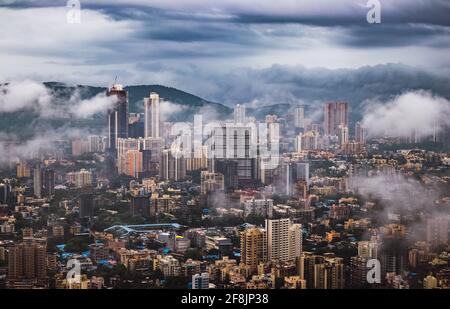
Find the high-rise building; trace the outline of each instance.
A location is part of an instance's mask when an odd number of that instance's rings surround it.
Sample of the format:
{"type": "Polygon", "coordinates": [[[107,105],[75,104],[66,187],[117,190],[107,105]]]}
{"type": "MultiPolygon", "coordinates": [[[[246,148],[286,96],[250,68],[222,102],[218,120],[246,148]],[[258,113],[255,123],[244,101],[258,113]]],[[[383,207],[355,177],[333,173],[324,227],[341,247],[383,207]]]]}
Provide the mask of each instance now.
{"type": "Polygon", "coordinates": [[[226,191],[233,189],[237,187],[238,187],[238,162],[235,160],[218,159],[220,160],[214,160],[213,163],[213,168],[214,168],[212,172],[219,173],[224,175],[224,187],[226,191]]]}
{"type": "Polygon", "coordinates": [[[92,173],[89,171],[85,169],[81,169],[80,171],[74,172],[70,172],[66,174],[66,178],[67,182],[74,184],[76,187],[81,188],[92,185],[92,173]]]}
{"type": "Polygon", "coordinates": [[[256,274],[258,270],[258,265],[263,262],[267,261],[267,242],[266,231],[263,229],[254,227],[244,230],[240,235],[241,257],[241,263],[249,267],[252,274],[256,274]]]}
{"type": "Polygon", "coordinates": [[[338,135],[339,126],[348,127],[348,102],[333,102],[324,104],[324,135],[338,135]]]}
{"type": "Polygon", "coordinates": [[[348,286],[355,289],[362,288],[367,284],[367,264],[368,258],[361,256],[355,256],[350,258],[350,262],[349,269],[350,270],[348,286]]]}
{"type": "Polygon", "coordinates": [[[344,266],[343,259],[334,257],[332,258],[325,258],[324,262],[319,264],[314,264],[314,288],[319,289],[343,289],[345,281],[344,280],[344,266]]]}
{"type": "Polygon", "coordinates": [[[447,216],[428,218],[426,224],[426,236],[428,244],[434,249],[441,245],[446,246],[448,245],[449,221],[450,218],[447,216]]]}
{"type": "Polygon", "coordinates": [[[72,141],[72,156],[80,156],[84,154],[89,152],[89,141],[87,140],[79,139],[75,139],[73,140],[72,141]]]}
{"type": "Polygon", "coordinates": [[[93,216],[94,212],[94,200],[93,202],[94,195],[91,193],[84,193],[79,195],[79,214],[80,218],[89,218],[89,217],[93,216]]]}
{"type": "Polygon", "coordinates": [[[145,218],[150,218],[151,215],[150,210],[150,195],[148,194],[139,194],[135,195],[132,195],[131,197],[130,212],[133,217],[138,216],[145,218]]]}
{"type": "Polygon", "coordinates": [[[295,144],[297,152],[314,150],[318,150],[319,148],[319,136],[318,132],[314,131],[309,131],[305,133],[300,133],[296,138],[295,144]]]}
{"type": "Polygon", "coordinates": [[[340,125],[338,128],[338,131],[339,145],[342,146],[348,143],[349,141],[349,131],[347,126],[340,125]]]}
{"type": "Polygon", "coordinates": [[[358,244],[358,256],[363,257],[369,259],[379,259],[380,242],[376,240],[371,240],[369,241],[359,241],[358,244]]]}
{"type": "Polygon", "coordinates": [[[305,162],[298,162],[291,160],[284,160],[280,165],[280,169],[281,169],[277,183],[278,188],[283,191],[287,196],[291,196],[296,194],[296,192],[298,181],[304,181],[308,186],[310,182],[309,173],[309,163],[305,162]]]}
{"type": "Polygon", "coordinates": [[[91,136],[88,136],[88,152],[95,153],[100,152],[104,152],[106,149],[106,140],[104,136],[93,135],[89,135],[91,136]]]}
{"type": "Polygon", "coordinates": [[[403,236],[395,235],[388,235],[383,237],[380,253],[381,271],[383,278],[388,273],[393,273],[399,275],[406,271],[408,264],[408,253],[407,242],[403,236]]]}
{"type": "Polygon", "coordinates": [[[364,127],[361,122],[357,121],[355,125],[355,141],[361,144],[365,144],[366,135],[366,131],[364,127]]]}
{"type": "Polygon", "coordinates": [[[123,163],[126,157],[126,153],[129,151],[137,151],[142,152],[142,171],[144,174],[155,175],[159,174],[159,164],[161,156],[163,141],[161,138],[154,138],[151,137],[147,138],[136,138],[118,139],[117,150],[118,168],[120,168],[119,163],[123,163]]]}
{"type": "Polygon", "coordinates": [[[268,256],[268,260],[275,260],[283,262],[288,261],[294,261],[301,255],[302,239],[302,230],[300,224],[293,224],[289,218],[284,219],[275,219],[277,220],[266,219],[265,223],[267,236],[268,256]]]}
{"type": "Polygon", "coordinates": [[[129,150],[120,156],[118,162],[118,170],[119,174],[127,175],[135,178],[139,178],[142,174],[144,170],[143,169],[143,161],[144,153],[140,151],[136,150],[129,150]]]}
{"type": "Polygon", "coordinates": [[[154,92],[151,92],[148,98],[144,98],[144,129],[145,137],[148,138],[148,137],[159,138],[160,136],[160,99],[158,94],[154,92]]]}
{"type": "Polygon", "coordinates": [[[297,273],[299,274],[300,278],[306,281],[307,288],[310,289],[314,288],[315,265],[324,263],[324,257],[322,256],[315,255],[310,252],[303,252],[300,257],[296,259],[297,265],[297,273]]]}
{"type": "Polygon", "coordinates": [[[8,281],[7,285],[12,288],[23,287],[30,288],[37,285],[41,285],[45,284],[47,271],[46,266],[46,246],[43,244],[33,240],[28,240],[18,244],[9,247],[8,258],[8,281]]]}
{"type": "Polygon", "coordinates": [[[310,184],[309,169],[309,163],[307,162],[296,162],[295,165],[296,170],[295,181],[305,181],[307,184],[308,185],[310,184]]]}
{"type": "MultiPolygon", "coordinates": [[[[222,167],[232,161],[236,163],[235,167],[236,167],[235,175],[239,185],[250,183],[258,178],[258,170],[256,154],[256,142],[253,137],[251,127],[241,126],[217,126],[212,131],[208,152],[208,167],[211,172],[220,172],[226,176],[227,175],[225,171],[218,169],[218,161],[223,161],[222,167]]],[[[226,188],[228,188],[226,183],[226,188]]]]}
{"type": "Polygon", "coordinates": [[[31,177],[31,173],[30,168],[26,163],[21,162],[17,164],[16,169],[16,174],[17,178],[27,178],[31,177]]]}
{"type": "Polygon", "coordinates": [[[115,84],[110,88],[109,88],[106,95],[108,96],[115,96],[117,100],[113,108],[109,110],[108,115],[108,149],[114,152],[116,151],[117,143],[118,138],[128,138],[128,98],[127,93],[120,84],[115,84]]]}
{"type": "Polygon", "coordinates": [[[206,194],[210,192],[219,191],[223,191],[225,187],[224,186],[224,175],[220,173],[214,173],[206,171],[202,171],[201,174],[201,192],[202,194],[206,194]]]}
{"type": "Polygon", "coordinates": [[[38,167],[39,168],[35,168],[33,174],[33,178],[34,196],[38,198],[41,198],[42,196],[42,180],[43,176],[42,175],[42,169],[38,167]]]}
{"type": "Polygon", "coordinates": [[[192,289],[208,289],[209,287],[209,273],[205,272],[204,273],[192,275],[192,289]]]}
{"type": "Polygon", "coordinates": [[[245,106],[238,104],[237,104],[234,110],[234,123],[237,124],[245,124],[246,122],[246,110],[245,106]]]}
{"type": "Polygon", "coordinates": [[[4,183],[0,183],[0,204],[7,204],[10,199],[11,195],[11,184],[8,182],[4,183]]]}
{"type": "Polygon", "coordinates": [[[34,169],[34,176],[33,174],[34,182],[34,194],[37,198],[48,197],[54,195],[55,181],[55,171],[44,168],[38,167],[34,169]]]}
{"type": "Polygon", "coordinates": [[[305,117],[304,113],[305,109],[304,110],[304,105],[299,105],[299,106],[295,108],[294,115],[294,124],[296,128],[304,128],[305,126],[305,117]]]}
{"type": "Polygon", "coordinates": [[[160,167],[160,171],[159,175],[161,180],[171,180],[178,181],[182,180],[186,178],[186,160],[183,156],[179,156],[173,155],[170,150],[163,150],[161,156],[160,167]]]}
{"type": "Polygon", "coordinates": [[[255,149],[253,143],[252,128],[245,126],[218,126],[213,129],[211,133],[210,146],[208,157],[218,159],[245,159],[250,158],[254,155],[255,149]]]}

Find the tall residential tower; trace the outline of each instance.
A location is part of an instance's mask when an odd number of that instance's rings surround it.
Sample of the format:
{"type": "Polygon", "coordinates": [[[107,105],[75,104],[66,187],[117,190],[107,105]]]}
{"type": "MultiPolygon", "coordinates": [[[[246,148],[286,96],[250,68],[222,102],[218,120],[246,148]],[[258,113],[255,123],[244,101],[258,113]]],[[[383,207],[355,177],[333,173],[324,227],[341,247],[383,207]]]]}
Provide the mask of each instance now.
{"type": "Polygon", "coordinates": [[[151,92],[148,98],[144,98],[144,122],[145,130],[144,128],[145,137],[160,138],[160,99],[158,94],[154,92],[151,92]]]}
{"type": "Polygon", "coordinates": [[[108,115],[108,149],[111,151],[115,151],[117,146],[117,138],[128,138],[128,100],[127,93],[120,84],[115,84],[110,88],[109,88],[106,95],[109,97],[112,96],[116,96],[117,100],[113,108],[109,110],[108,115]]]}

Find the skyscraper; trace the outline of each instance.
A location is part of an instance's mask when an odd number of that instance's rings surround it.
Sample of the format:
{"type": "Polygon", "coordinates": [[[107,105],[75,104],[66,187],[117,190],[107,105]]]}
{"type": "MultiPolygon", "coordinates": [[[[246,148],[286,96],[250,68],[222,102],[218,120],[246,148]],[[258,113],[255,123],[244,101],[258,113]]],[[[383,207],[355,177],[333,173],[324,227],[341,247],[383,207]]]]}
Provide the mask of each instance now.
{"type": "Polygon", "coordinates": [[[0,183],[0,204],[7,204],[11,196],[11,185],[7,180],[6,183],[0,183]]]}
{"type": "Polygon", "coordinates": [[[367,258],[360,256],[354,256],[350,258],[349,273],[349,279],[348,286],[351,288],[360,288],[364,287],[367,283],[366,275],[367,273],[367,258]]]}
{"type": "Polygon", "coordinates": [[[41,198],[42,196],[42,172],[41,168],[37,167],[39,168],[35,168],[33,174],[33,178],[34,196],[38,198],[41,198]]]}
{"type": "Polygon", "coordinates": [[[73,173],[75,186],[79,188],[80,188],[92,185],[92,173],[89,171],[85,169],[81,169],[80,171],[73,173]]]}
{"type": "Polygon", "coordinates": [[[249,228],[240,233],[241,259],[241,261],[244,265],[249,266],[252,274],[257,273],[259,263],[267,261],[267,243],[266,232],[264,229],[253,227],[254,228],[249,228]]]}
{"type": "Polygon", "coordinates": [[[46,267],[46,246],[34,240],[31,240],[9,247],[8,258],[8,287],[25,287],[29,288],[34,286],[37,284],[43,284],[45,281],[47,272],[46,267]]]}
{"type": "Polygon", "coordinates": [[[186,176],[186,159],[182,156],[180,157],[174,156],[170,150],[163,150],[161,156],[160,167],[160,171],[159,175],[161,180],[171,180],[178,181],[183,180],[186,176]]]}
{"type": "Polygon", "coordinates": [[[136,150],[129,150],[120,156],[118,162],[118,170],[119,174],[124,174],[135,178],[139,178],[142,174],[144,170],[143,169],[143,163],[144,153],[140,151],[136,150]]]}
{"type": "Polygon", "coordinates": [[[151,214],[150,207],[150,195],[146,193],[141,193],[139,194],[132,194],[131,199],[130,208],[130,212],[131,216],[135,217],[136,216],[140,216],[146,218],[150,218],[151,214]]]}
{"type": "Polygon", "coordinates": [[[237,104],[234,110],[234,120],[235,124],[245,124],[246,120],[246,110],[245,106],[238,104],[237,104]]]}
{"type": "Polygon", "coordinates": [[[31,175],[30,169],[28,165],[26,163],[20,162],[19,162],[16,167],[16,174],[17,178],[21,178],[30,177],[31,175]]]}
{"type": "Polygon", "coordinates": [[[84,218],[91,217],[93,214],[93,199],[94,195],[91,193],[84,193],[80,195],[79,200],[79,214],[80,218],[84,218]]]}
{"type": "Polygon", "coordinates": [[[265,226],[266,226],[268,253],[268,260],[277,260],[282,262],[287,261],[295,261],[301,254],[302,241],[301,226],[300,224],[293,224],[289,218],[284,219],[275,219],[277,220],[266,219],[265,226]]]}
{"type": "Polygon", "coordinates": [[[34,183],[33,185],[34,189],[34,194],[37,198],[48,197],[54,195],[55,191],[54,192],[55,184],[55,171],[44,168],[38,167],[33,170],[35,171],[33,175],[34,183]]]}
{"type": "Polygon", "coordinates": [[[159,162],[161,158],[161,153],[163,142],[163,138],[154,138],[151,137],[147,138],[129,138],[125,139],[119,138],[117,142],[117,149],[118,167],[121,173],[123,172],[125,168],[123,164],[126,163],[127,151],[137,151],[142,153],[142,167],[141,172],[148,174],[154,175],[158,174],[159,170],[159,162]]]}
{"type": "Polygon", "coordinates": [[[338,135],[339,126],[348,127],[348,102],[332,102],[324,104],[324,135],[338,135]]]}
{"type": "Polygon", "coordinates": [[[117,145],[117,138],[128,138],[128,98],[127,93],[120,84],[115,84],[110,88],[109,88],[106,95],[108,96],[116,96],[117,100],[113,108],[109,110],[108,115],[108,149],[115,152],[117,145]]]}
{"type": "Polygon", "coordinates": [[[339,142],[340,146],[342,146],[349,142],[349,131],[347,126],[340,125],[338,128],[338,133],[339,142]]]}
{"type": "MultiPolygon", "coordinates": [[[[239,185],[243,184],[247,184],[257,179],[257,158],[256,160],[257,146],[255,140],[255,132],[252,132],[251,127],[243,126],[235,126],[231,127],[227,126],[219,126],[212,129],[211,136],[208,152],[208,169],[212,172],[219,172],[224,174],[226,178],[228,174],[224,170],[219,168],[219,165],[235,165],[236,167],[235,175],[239,185]]],[[[227,180],[225,180],[225,187],[229,188],[227,184],[227,180]]]]}
{"type": "Polygon", "coordinates": [[[160,99],[158,94],[154,92],[151,92],[148,98],[144,98],[144,124],[145,128],[144,130],[146,138],[151,137],[156,138],[160,138],[160,99]]]}
{"type": "Polygon", "coordinates": [[[277,185],[279,189],[284,191],[287,196],[291,196],[297,193],[295,189],[296,189],[298,181],[305,181],[308,186],[310,182],[309,173],[309,162],[298,162],[291,160],[285,160],[281,162],[280,168],[281,168],[278,178],[277,185]]]}
{"type": "Polygon", "coordinates": [[[314,288],[319,289],[344,289],[344,264],[342,258],[331,257],[333,258],[326,258],[322,263],[314,265],[314,288]]]}
{"type": "Polygon", "coordinates": [[[305,124],[304,123],[304,105],[299,105],[299,106],[295,108],[294,115],[294,124],[296,128],[304,128],[305,124]]]}
{"type": "Polygon", "coordinates": [[[319,135],[317,131],[308,131],[304,133],[299,133],[295,141],[296,151],[298,152],[312,150],[318,150],[319,148],[319,135]]]}
{"type": "Polygon", "coordinates": [[[366,133],[365,129],[361,123],[361,122],[357,121],[355,125],[355,141],[362,144],[365,144],[365,137],[366,133]]]}
{"type": "Polygon", "coordinates": [[[444,245],[444,246],[448,245],[449,220],[450,217],[444,216],[442,217],[428,218],[426,224],[426,233],[427,241],[433,250],[440,245],[444,245]]]}

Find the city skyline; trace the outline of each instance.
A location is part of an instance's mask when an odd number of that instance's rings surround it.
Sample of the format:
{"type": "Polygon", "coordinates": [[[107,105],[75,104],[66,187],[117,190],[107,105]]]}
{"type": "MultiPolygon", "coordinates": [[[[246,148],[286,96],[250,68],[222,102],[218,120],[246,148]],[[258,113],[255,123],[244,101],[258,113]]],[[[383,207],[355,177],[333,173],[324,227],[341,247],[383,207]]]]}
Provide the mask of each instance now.
{"type": "Polygon", "coordinates": [[[169,304],[238,305],[278,304],[282,300],[301,299],[311,290],[345,290],[450,289],[450,62],[447,55],[450,50],[450,3],[443,1],[316,0],[312,1],[161,0],[0,0],[0,67],[0,285],[2,289],[126,289],[144,289],[169,304]]]}

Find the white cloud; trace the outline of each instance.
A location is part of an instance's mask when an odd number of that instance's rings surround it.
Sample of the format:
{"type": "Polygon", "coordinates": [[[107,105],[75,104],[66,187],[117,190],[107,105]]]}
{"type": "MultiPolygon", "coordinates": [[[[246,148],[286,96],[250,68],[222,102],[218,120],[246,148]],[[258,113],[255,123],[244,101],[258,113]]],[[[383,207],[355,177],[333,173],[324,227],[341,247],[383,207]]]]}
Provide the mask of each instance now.
{"type": "Polygon", "coordinates": [[[4,85],[0,85],[0,112],[14,112],[26,109],[34,109],[39,111],[46,108],[50,103],[51,99],[51,95],[44,85],[31,80],[24,80],[22,81],[13,81],[4,85]]]}
{"type": "Polygon", "coordinates": [[[170,118],[171,115],[182,112],[186,110],[185,106],[167,101],[166,102],[165,100],[160,102],[160,119],[162,122],[165,121],[170,118]]]}
{"type": "Polygon", "coordinates": [[[55,150],[60,150],[55,143],[56,141],[76,139],[77,138],[85,138],[92,133],[94,133],[82,128],[74,128],[69,126],[65,126],[57,129],[48,129],[41,131],[31,138],[24,140],[13,134],[7,134],[0,131],[0,167],[21,159],[26,160],[34,158],[38,158],[40,154],[45,153],[55,154],[55,150]]]}
{"type": "MultiPolygon", "coordinates": [[[[112,108],[117,101],[117,96],[112,96],[108,97],[105,93],[100,93],[94,97],[89,99],[82,100],[78,102],[71,106],[70,110],[73,115],[78,118],[88,118],[96,114],[105,112],[109,109],[112,108]]],[[[72,99],[71,101],[76,101],[76,99],[72,99]]]]}
{"type": "Polygon", "coordinates": [[[385,211],[402,209],[411,210],[421,208],[427,208],[432,206],[434,201],[439,198],[439,190],[433,187],[427,187],[417,180],[412,178],[403,176],[399,171],[394,173],[380,173],[376,175],[368,177],[364,176],[354,176],[350,178],[351,188],[366,198],[378,200],[383,200],[383,204],[385,211]]]}
{"type": "Polygon", "coordinates": [[[439,131],[450,125],[450,102],[444,98],[432,95],[431,93],[423,91],[415,91],[403,94],[386,103],[376,102],[368,102],[363,121],[364,126],[366,127],[370,136],[381,136],[385,135],[393,137],[405,137],[410,136],[414,131],[421,136],[428,136],[432,134],[434,129],[439,131]]]}

